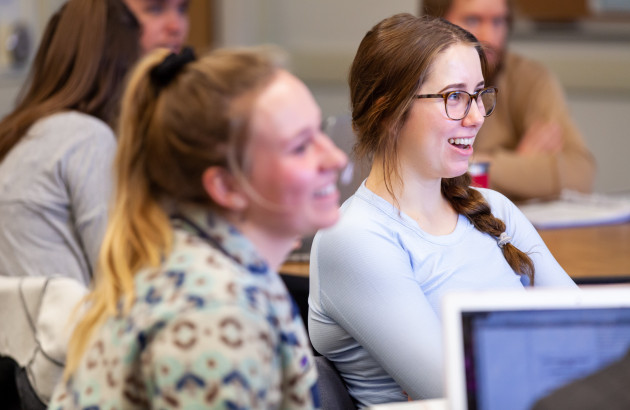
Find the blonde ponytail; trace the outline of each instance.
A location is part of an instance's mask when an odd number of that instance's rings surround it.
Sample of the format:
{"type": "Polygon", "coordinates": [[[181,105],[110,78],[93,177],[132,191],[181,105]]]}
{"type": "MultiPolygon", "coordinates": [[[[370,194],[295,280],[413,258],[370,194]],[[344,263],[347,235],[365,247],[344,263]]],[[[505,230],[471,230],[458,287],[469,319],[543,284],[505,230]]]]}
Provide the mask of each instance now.
{"type": "Polygon", "coordinates": [[[131,77],[123,99],[118,152],[115,164],[116,174],[116,187],[107,230],[102,245],[94,288],[85,299],[87,309],[76,326],[69,344],[64,379],[68,378],[76,368],[94,331],[108,317],[127,312],[135,298],[134,275],[140,268],[158,266],[163,256],[169,252],[172,242],[172,230],[167,216],[158,202],[151,194],[145,166],[147,153],[143,139],[152,112],[155,99],[152,86],[149,82],[148,72],[163,60],[168,51],[162,50],[142,61],[131,77]],[[124,300],[122,312],[118,312],[118,302],[124,300]]]}

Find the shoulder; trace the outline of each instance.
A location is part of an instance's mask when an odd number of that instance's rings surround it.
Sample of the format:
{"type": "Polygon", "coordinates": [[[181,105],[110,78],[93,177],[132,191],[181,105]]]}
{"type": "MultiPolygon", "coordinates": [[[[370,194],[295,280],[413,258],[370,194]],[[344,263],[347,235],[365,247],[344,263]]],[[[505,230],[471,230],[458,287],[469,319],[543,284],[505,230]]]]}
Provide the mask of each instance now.
{"type": "Polygon", "coordinates": [[[511,53],[507,53],[505,60],[505,68],[508,73],[512,73],[514,75],[524,75],[527,77],[532,77],[535,75],[543,73],[546,75],[551,75],[550,70],[545,65],[540,62],[519,54],[511,53]]]}
{"type": "Polygon", "coordinates": [[[75,111],[66,111],[50,115],[36,122],[29,131],[29,134],[36,135],[47,135],[63,137],[63,141],[71,141],[78,143],[88,141],[92,143],[111,145],[115,144],[115,136],[113,131],[109,125],[96,117],[75,111]]]}
{"type": "Polygon", "coordinates": [[[494,216],[502,219],[512,214],[517,208],[515,204],[503,194],[497,191],[491,189],[483,188],[473,188],[480,192],[489,205],[494,216]]]}
{"type": "Polygon", "coordinates": [[[93,116],[76,111],[64,111],[50,115],[36,122],[32,127],[52,127],[50,126],[60,127],[63,129],[85,129],[86,127],[91,131],[113,134],[111,127],[98,118],[93,116]]]}
{"type": "Polygon", "coordinates": [[[258,275],[251,272],[198,236],[176,228],[174,232],[174,244],[171,253],[160,268],[143,271],[137,275],[136,284],[139,306],[157,315],[156,320],[171,319],[186,311],[192,311],[210,315],[228,306],[232,309],[246,311],[249,315],[264,317],[269,314],[269,292],[278,292],[278,298],[289,298],[283,288],[277,288],[274,272],[258,275]]]}
{"type": "Polygon", "coordinates": [[[389,231],[398,229],[405,221],[397,207],[380,196],[370,190],[366,186],[361,186],[353,196],[342,206],[341,213],[341,223],[345,225],[360,229],[372,230],[376,229],[389,231]]]}
{"type": "Polygon", "coordinates": [[[540,62],[518,54],[508,53],[505,59],[505,65],[503,71],[505,73],[506,85],[512,88],[534,91],[540,87],[547,87],[551,85],[555,86],[558,85],[558,80],[550,69],[540,62]]]}
{"type": "Polygon", "coordinates": [[[317,271],[321,275],[332,274],[346,268],[363,269],[374,260],[405,261],[409,260],[407,244],[416,243],[423,236],[418,227],[411,227],[411,222],[401,215],[395,207],[379,197],[373,198],[375,203],[359,196],[355,196],[352,203],[345,204],[340,221],[333,227],[318,233],[314,239],[311,254],[311,272],[317,271]]]}
{"type": "Polygon", "coordinates": [[[477,191],[489,202],[511,202],[506,196],[498,191],[491,189],[487,188],[471,187],[473,189],[477,191]]]}
{"type": "MultiPolygon", "coordinates": [[[[515,235],[519,231],[519,238],[527,237],[531,233],[536,233],[535,229],[531,223],[518,207],[509,199],[499,192],[489,189],[477,188],[473,188],[478,190],[484,197],[490,206],[491,211],[494,217],[501,219],[505,223],[508,234],[516,239],[515,235]]],[[[539,238],[537,234],[527,240],[530,241],[535,241],[539,238]]],[[[528,250],[528,247],[523,248],[528,250]]]]}
{"type": "Polygon", "coordinates": [[[350,198],[342,207],[340,220],[331,228],[321,231],[322,240],[332,243],[344,243],[344,248],[350,247],[354,243],[363,247],[363,242],[376,237],[389,238],[404,227],[401,216],[395,207],[365,188],[350,198]]]}

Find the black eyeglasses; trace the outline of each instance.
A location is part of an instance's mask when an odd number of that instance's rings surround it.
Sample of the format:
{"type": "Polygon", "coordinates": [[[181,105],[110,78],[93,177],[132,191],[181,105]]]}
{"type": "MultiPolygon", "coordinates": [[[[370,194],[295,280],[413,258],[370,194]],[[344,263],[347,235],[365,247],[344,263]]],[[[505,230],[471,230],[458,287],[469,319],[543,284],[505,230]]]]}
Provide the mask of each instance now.
{"type": "Polygon", "coordinates": [[[495,109],[498,90],[496,87],[488,87],[483,89],[479,90],[472,94],[465,91],[452,91],[447,93],[437,94],[424,94],[414,96],[417,98],[443,98],[445,106],[446,113],[449,118],[453,120],[461,120],[468,114],[473,98],[476,102],[481,113],[486,117],[490,116],[495,109]]]}

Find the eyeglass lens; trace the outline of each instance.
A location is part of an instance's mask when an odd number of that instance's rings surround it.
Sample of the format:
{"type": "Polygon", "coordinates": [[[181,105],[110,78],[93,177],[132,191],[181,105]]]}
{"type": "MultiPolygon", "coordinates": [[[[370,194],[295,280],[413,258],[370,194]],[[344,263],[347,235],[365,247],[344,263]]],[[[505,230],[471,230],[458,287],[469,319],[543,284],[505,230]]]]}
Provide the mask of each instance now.
{"type": "MultiPolygon", "coordinates": [[[[455,91],[448,94],[446,100],[446,108],[449,118],[457,120],[464,118],[468,113],[471,101],[471,95],[463,91],[455,91]]],[[[496,102],[496,94],[493,88],[484,90],[478,94],[476,101],[479,109],[483,114],[484,116],[488,116],[493,112],[496,102]]]]}

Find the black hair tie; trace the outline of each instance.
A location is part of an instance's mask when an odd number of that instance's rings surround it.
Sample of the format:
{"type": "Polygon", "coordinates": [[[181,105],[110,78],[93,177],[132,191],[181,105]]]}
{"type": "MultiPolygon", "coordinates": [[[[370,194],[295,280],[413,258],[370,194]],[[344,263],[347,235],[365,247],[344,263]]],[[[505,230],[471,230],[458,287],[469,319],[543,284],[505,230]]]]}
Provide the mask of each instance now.
{"type": "Polygon", "coordinates": [[[191,47],[185,47],[179,54],[171,53],[158,65],[153,68],[150,72],[151,81],[158,87],[158,90],[168,85],[175,77],[184,66],[188,63],[196,60],[194,52],[191,47]]]}

